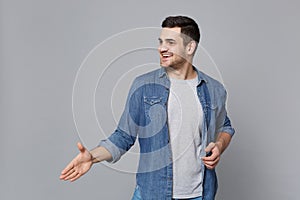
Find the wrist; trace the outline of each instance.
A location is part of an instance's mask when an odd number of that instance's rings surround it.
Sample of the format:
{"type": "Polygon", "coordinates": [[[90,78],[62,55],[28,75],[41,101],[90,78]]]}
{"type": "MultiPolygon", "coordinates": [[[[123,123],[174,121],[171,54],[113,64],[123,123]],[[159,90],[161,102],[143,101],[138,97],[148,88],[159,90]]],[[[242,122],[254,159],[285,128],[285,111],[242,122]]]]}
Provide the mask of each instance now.
{"type": "Polygon", "coordinates": [[[223,151],[223,142],[220,140],[216,141],[215,143],[218,148],[221,154],[223,151]]]}
{"type": "Polygon", "coordinates": [[[91,158],[91,160],[93,164],[96,163],[101,162],[97,159],[98,158],[91,153],[93,152],[90,152],[91,158]]]}

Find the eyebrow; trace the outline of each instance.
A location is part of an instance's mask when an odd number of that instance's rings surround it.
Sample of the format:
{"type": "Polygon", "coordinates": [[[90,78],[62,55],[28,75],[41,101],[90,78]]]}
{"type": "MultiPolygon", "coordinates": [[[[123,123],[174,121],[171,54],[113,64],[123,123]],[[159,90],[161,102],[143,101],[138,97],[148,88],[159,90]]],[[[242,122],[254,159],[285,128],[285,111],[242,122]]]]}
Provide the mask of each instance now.
{"type": "MultiPolygon", "coordinates": [[[[165,39],[165,41],[170,42],[176,42],[176,40],[172,39],[165,39]]],[[[160,38],[158,38],[159,41],[164,41],[160,38]]]]}

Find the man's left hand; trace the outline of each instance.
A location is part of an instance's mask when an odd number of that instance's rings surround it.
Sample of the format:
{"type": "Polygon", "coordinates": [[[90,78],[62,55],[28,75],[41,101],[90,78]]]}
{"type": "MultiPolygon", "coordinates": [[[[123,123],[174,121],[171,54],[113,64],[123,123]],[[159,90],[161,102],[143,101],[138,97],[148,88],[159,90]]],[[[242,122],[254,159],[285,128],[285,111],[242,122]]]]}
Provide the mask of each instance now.
{"type": "Polygon", "coordinates": [[[211,154],[209,156],[203,157],[202,158],[204,165],[209,169],[214,169],[217,165],[220,159],[221,153],[221,144],[217,142],[215,143],[211,142],[205,149],[205,150],[207,153],[211,152],[211,154]]]}

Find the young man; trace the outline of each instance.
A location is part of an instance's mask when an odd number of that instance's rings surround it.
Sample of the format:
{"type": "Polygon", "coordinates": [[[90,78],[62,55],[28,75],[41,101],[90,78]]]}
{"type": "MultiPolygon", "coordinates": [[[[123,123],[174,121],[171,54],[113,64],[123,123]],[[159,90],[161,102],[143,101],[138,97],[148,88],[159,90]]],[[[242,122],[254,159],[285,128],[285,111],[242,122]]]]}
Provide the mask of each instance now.
{"type": "Polygon", "coordinates": [[[132,200],[143,199],[141,200],[189,199],[200,200],[198,199],[211,200],[215,198],[217,187],[216,173],[214,169],[219,161],[222,153],[229,144],[234,131],[232,127],[225,108],[226,100],[226,92],[222,84],[203,73],[191,64],[200,38],[200,32],[197,24],[193,19],[183,16],[172,16],[165,19],[162,24],[162,29],[159,39],[160,69],[147,73],[136,78],[131,86],[125,108],[116,130],[107,140],[101,141],[98,147],[89,151],[78,142],[79,153],[62,172],[60,179],[74,181],[87,172],[93,164],[105,160],[113,163],[119,160],[122,155],[133,145],[137,137],[140,145],[140,158],[138,171],[136,177],[137,184],[132,200]]]}

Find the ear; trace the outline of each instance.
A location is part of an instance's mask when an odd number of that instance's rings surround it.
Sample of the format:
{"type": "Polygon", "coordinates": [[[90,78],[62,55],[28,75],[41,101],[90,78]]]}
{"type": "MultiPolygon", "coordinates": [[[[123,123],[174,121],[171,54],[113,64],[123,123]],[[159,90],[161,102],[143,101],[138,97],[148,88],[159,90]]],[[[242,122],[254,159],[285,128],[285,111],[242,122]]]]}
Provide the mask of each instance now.
{"type": "Polygon", "coordinates": [[[195,53],[196,47],[197,46],[196,41],[193,40],[191,41],[187,44],[186,49],[188,55],[193,55],[195,53]]]}

